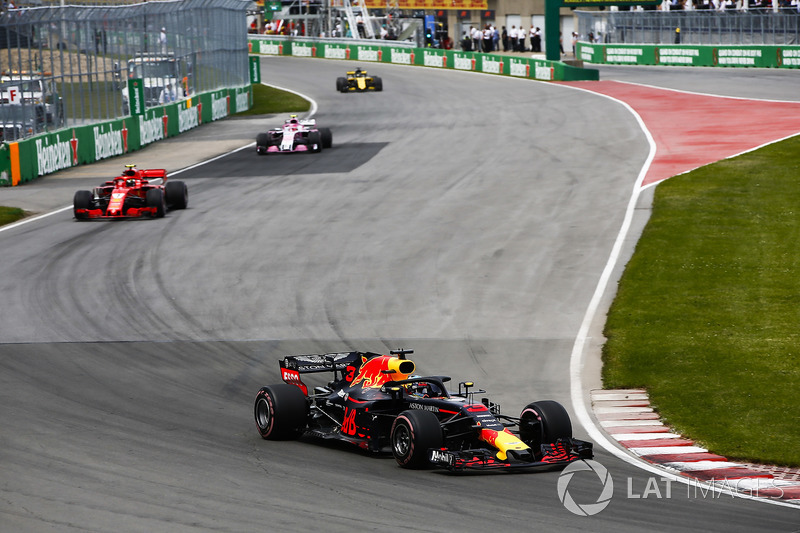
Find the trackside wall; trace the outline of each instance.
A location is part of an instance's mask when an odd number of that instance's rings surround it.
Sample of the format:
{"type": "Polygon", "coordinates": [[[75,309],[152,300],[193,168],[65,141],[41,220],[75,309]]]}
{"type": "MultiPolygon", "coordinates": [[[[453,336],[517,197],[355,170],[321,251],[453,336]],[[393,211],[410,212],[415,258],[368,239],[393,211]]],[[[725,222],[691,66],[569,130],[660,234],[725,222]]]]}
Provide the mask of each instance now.
{"type": "Polygon", "coordinates": [[[249,36],[248,43],[251,53],[255,54],[321,58],[410,65],[453,69],[550,81],[599,80],[599,74],[597,70],[576,67],[560,62],[534,58],[528,58],[428,48],[412,48],[400,46],[339,42],[329,42],[308,38],[277,38],[273,36],[249,36]]]}
{"type": "Polygon", "coordinates": [[[250,84],[242,87],[223,89],[203,93],[175,103],[148,109],[142,114],[81,126],[67,128],[51,133],[41,134],[21,141],[0,144],[0,186],[16,185],[70,167],[90,163],[139,150],[151,143],[177,135],[206,123],[222,119],[230,115],[247,110],[252,106],[252,92],[250,84]]]}
{"type": "Polygon", "coordinates": [[[800,46],[759,45],[745,46],[732,46],[660,44],[654,45],[610,44],[598,44],[579,42],[577,46],[577,57],[585,62],[598,64],[653,65],[680,66],[728,67],[746,67],[800,69],[800,46]]]}

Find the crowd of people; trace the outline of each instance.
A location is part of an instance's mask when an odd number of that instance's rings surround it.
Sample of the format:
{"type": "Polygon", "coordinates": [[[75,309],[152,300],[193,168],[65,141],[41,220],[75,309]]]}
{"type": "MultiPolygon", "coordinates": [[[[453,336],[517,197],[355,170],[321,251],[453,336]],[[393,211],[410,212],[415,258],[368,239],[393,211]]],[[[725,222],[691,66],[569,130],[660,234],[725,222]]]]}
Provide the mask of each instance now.
{"type": "Polygon", "coordinates": [[[474,26],[470,26],[469,30],[464,31],[461,40],[461,47],[463,51],[472,51],[488,53],[501,51],[506,52],[542,52],[542,30],[538,27],[531,27],[527,32],[523,26],[517,27],[513,24],[510,30],[503,26],[499,32],[493,24],[486,24],[482,30],[474,26]]]}

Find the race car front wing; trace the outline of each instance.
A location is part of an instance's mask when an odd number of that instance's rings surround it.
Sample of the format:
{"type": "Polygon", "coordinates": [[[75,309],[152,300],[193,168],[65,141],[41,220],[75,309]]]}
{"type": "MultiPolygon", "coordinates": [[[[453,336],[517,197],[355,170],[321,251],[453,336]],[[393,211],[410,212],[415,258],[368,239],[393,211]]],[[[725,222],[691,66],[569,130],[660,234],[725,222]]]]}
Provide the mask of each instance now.
{"type": "Polygon", "coordinates": [[[455,472],[467,470],[515,470],[519,469],[546,470],[563,468],[568,464],[578,460],[593,458],[592,443],[575,439],[559,439],[555,444],[541,444],[541,459],[534,461],[524,461],[502,460],[498,459],[492,450],[484,449],[462,450],[455,451],[444,449],[431,449],[428,453],[428,458],[433,465],[455,472]]]}

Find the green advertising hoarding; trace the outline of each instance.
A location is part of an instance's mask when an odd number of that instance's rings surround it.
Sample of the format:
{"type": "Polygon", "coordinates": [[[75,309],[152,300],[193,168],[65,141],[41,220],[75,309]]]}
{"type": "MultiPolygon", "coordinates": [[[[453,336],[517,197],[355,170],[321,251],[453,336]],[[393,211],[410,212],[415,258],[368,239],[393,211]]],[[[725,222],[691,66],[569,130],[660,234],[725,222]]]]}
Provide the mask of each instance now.
{"type": "Polygon", "coordinates": [[[577,58],[589,63],[604,64],[652,65],[677,66],[732,67],[767,68],[800,68],[800,46],[724,46],[702,45],[630,45],[596,44],[579,42],[577,46],[577,58]]]}
{"type": "Polygon", "coordinates": [[[68,168],[134,152],[149,144],[178,135],[204,123],[223,119],[235,113],[249,109],[252,104],[252,86],[247,86],[204,93],[182,101],[145,110],[141,113],[120,119],[62,129],[52,133],[41,134],[29,139],[13,143],[4,143],[0,152],[0,185],[13,185],[68,168]]]}
{"type": "Polygon", "coordinates": [[[128,79],[128,90],[130,110],[132,115],[139,115],[145,112],[144,84],[142,78],[128,79]]]}
{"type": "Polygon", "coordinates": [[[250,40],[250,49],[266,55],[289,55],[297,57],[310,57],[367,62],[422,66],[434,68],[445,68],[551,81],[559,81],[596,80],[600,78],[596,69],[585,69],[543,59],[538,59],[428,48],[415,48],[387,45],[365,45],[358,43],[332,43],[298,39],[284,40],[267,38],[250,40]]]}

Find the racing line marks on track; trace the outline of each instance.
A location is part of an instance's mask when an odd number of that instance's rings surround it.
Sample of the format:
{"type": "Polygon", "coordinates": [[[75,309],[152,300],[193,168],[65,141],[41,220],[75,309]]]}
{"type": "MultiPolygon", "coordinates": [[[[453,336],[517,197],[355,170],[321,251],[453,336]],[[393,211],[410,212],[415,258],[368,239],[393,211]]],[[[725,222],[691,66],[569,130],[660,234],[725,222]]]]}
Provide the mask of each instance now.
{"type": "Polygon", "coordinates": [[[637,389],[620,390],[593,390],[591,396],[593,409],[600,425],[611,438],[632,454],[652,464],[683,477],[707,484],[713,488],[732,489],[749,496],[783,501],[800,505],[800,470],[773,466],[764,466],[728,461],[725,457],[715,454],[674,432],[662,423],[651,405],[646,391],[637,389]]]}

